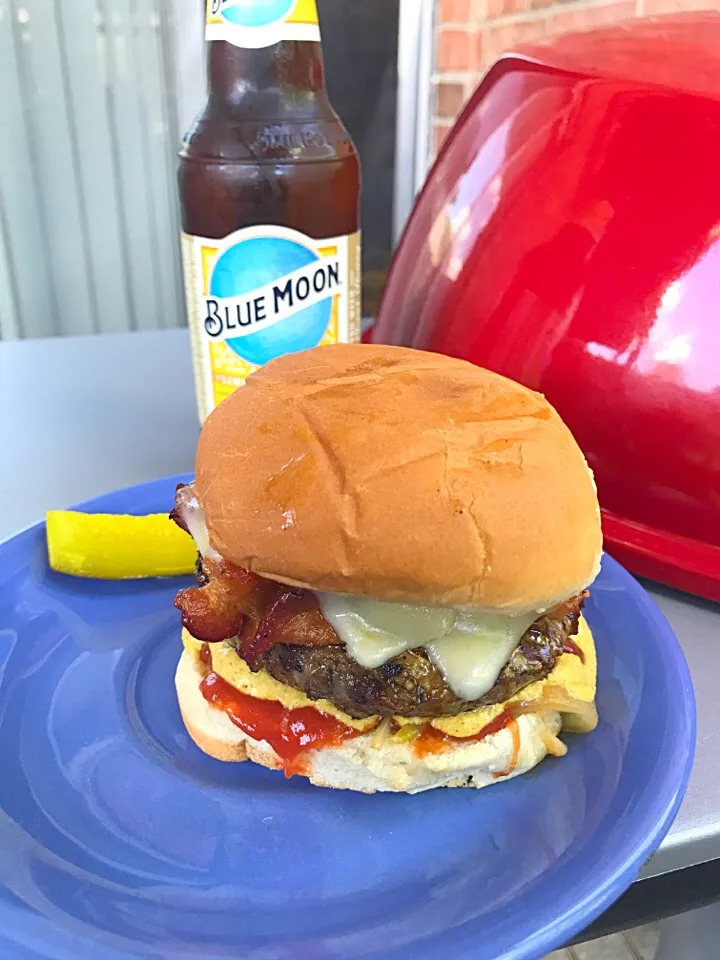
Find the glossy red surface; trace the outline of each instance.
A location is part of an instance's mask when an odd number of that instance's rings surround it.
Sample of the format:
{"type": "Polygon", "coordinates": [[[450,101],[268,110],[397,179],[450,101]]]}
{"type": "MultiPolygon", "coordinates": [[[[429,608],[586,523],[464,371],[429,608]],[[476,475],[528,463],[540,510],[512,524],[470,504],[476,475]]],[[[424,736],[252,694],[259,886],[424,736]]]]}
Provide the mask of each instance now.
{"type": "Polygon", "coordinates": [[[720,69],[720,16],[707,13],[634,22],[621,28],[568,37],[499,61],[485,78],[444,145],[414,211],[397,252],[373,335],[376,342],[400,343],[459,356],[498,371],[545,393],[571,427],[596,474],[608,549],[636,572],[720,601],[720,69]]]}

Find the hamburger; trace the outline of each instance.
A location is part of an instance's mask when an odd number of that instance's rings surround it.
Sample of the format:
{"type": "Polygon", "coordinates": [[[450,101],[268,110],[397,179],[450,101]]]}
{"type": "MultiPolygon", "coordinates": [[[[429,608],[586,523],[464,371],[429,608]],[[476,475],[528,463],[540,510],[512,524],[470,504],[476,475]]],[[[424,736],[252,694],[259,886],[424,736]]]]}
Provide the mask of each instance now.
{"type": "Polygon", "coordinates": [[[602,543],[597,496],[591,472],[568,428],[542,395],[464,361],[412,349],[374,345],[333,345],[282,357],[265,365],[208,416],[198,444],[195,484],[179,486],[172,518],[194,538],[198,549],[197,584],[178,593],[184,648],[175,677],[182,720],[200,749],[223,761],[251,761],[324,786],[349,790],[416,792],[440,786],[482,787],[527,772],[549,754],[565,754],[561,731],[587,732],[595,728],[595,653],[592,636],[580,610],[598,570],[602,543]]]}

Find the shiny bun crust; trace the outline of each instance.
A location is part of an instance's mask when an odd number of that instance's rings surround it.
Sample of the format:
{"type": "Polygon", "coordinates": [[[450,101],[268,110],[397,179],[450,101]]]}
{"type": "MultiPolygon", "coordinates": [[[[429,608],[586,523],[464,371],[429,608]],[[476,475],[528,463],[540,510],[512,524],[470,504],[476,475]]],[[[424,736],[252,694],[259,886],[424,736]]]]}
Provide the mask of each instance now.
{"type": "MultiPolygon", "coordinates": [[[[547,710],[543,715],[535,714],[522,715],[517,719],[519,747],[516,757],[513,738],[509,730],[503,730],[480,741],[451,747],[419,759],[409,745],[387,741],[383,744],[376,743],[372,732],[353,738],[338,746],[309,751],[306,774],[311,783],[320,786],[369,793],[381,791],[414,793],[437,787],[484,787],[524,773],[536,766],[548,754],[543,733],[559,734],[561,726],[560,714],[547,710]],[[513,773],[506,775],[501,772],[511,768],[513,773]]],[[[271,769],[282,769],[282,761],[266,741],[256,741],[245,734],[221,711],[206,702],[199,688],[202,677],[194,657],[184,651],[177,669],[175,683],[183,721],[189,734],[199,748],[212,757],[228,762],[251,761],[271,769]]]]}
{"type": "Polygon", "coordinates": [[[226,559],[266,577],[319,590],[366,595],[393,601],[523,611],[544,609],[586,587],[597,573],[602,543],[597,497],[592,475],[570,431],[543,396],[467,362],[432,353],[378,345],[336,345],[284,356],[264,366],[207,418],[198,446],[195,484],[214,548],[226,559]]]}

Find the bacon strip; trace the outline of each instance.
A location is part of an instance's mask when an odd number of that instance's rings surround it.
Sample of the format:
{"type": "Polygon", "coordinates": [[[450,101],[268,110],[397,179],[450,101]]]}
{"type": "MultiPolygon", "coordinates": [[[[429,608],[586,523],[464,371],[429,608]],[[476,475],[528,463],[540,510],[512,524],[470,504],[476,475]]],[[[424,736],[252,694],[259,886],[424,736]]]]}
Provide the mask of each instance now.
{"type": "Polygon", "coordinates": [[[182,589],[176,596],[175,605],[181,612],[181,623],[198,641],[217,642],[237,635],[245,624],[248,608],[248,599],[256,588],[261,578],[231,564],[205,559],[202,563],[203,572],[208,581],[205,586],[182,589]]]}
{"type": "Polygon", "coordinates": [[[589,596],[589,591],[585,590],[578,594],[559,604],[546,612],[543,616],[553,620],[561,620],[568,616],[578,618],[585,599],[589,596]]]}
{"type": "Polygon", "coordinates": [[[206,642],[217,642],[238,637],[240,653],[251,664],[277,643],[318,646],[341,644],[340,639],[321,613],[317,599],[311,591],[276,583],[251,573],[225,561],[219,563],[206,558],[202,562],[202,573],[205,585],[179,591],[174,604],[181,612],[182,625],[197,639],[206,642]]]}
{"type": "Polygon", "coordinates": [[[265,580],[263,603],[256,619],[249,621],[241,638],[240,653],[249,663],[253,663],[277,643],[311,646],[339,645],[341,641],[334,630],[323,616],[316,598],[310,591],[298,588],[290,588],[265,580]]]}

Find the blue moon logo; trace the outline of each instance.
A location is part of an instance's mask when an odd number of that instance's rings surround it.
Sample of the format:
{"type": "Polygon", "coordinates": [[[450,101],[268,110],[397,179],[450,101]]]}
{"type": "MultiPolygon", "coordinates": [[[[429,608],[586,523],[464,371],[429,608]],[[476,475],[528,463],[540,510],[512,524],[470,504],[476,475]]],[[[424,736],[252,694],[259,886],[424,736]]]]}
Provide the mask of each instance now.
{"type": "MultiPolygon", "coordinates": [[[[210,294],[214,297],[236,297],[246,295],[266,284],[271,284],[290,273],[320,260],[318,254],[297,242],[279,237],[257,237],[242,241],[226,250],[216,262],[210,282],[210,294]]],[[[333,298],[330,293],[326,299],[300,310],[280,322],[243,337],[226,339],[226,343],[238,356],[255,365],[262,365],[283,354],[298,352],[319,345],[331,320],[333,298]]]]}

